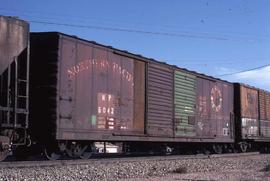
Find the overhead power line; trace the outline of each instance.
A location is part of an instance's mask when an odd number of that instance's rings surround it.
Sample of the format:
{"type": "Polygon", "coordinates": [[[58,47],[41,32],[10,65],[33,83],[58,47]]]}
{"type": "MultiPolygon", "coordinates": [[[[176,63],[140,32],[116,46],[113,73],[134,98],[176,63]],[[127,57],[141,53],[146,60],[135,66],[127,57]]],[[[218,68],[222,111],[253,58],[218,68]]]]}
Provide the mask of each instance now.
{"type": "Polygon", "coordinates": [[[262,66],[249,69],[236,72],[219,75],[215,75],[218,77],[228,76],[238,74],[247,72],[260,69],[270,66],[270,64],[267,64],[262,66]]]}
{"type": "Polygon", "coordinates": [[[70,27],[83,28],[101,30],[108,31],[125,32],[142,34],[159,35],[163,36],[182,37],[191,38],[208,39],[219,40],[223,41],[230,40],[229,38],[214,36],[197,35],[185,33],[176,33],[160,32],[148,31],[136,29],[119,28],[111,27],[100,26],[84,25],[72,24],[64,23],[60,23],[45,21],[28,20],[30,21],[28,22],[34,23],[51,25],[64,26],[70,27]]]}
{"type": "MultiPolygon", "coordinates": [[[[58,13],[53,12],[37,11],[30,10],[30,11],[22,10],[14,8],[10,8],[6,9],[4,8],[0,8],[0,11],[9,14],[18,14],[22,15],[23,13],[26,17],[33,18],[41,18],[40,16],[56,20],[58,20],[54,18],[59,18],[66,21],[70,22],[73,20],[75,20],[77,24],[77,22],[83,20],[85,23],[85,20],[89,21],[90,20],[100,22],[102,21],[105,22],[121,24],[136,25],[141,25],[151,27],[171,28],[175,29],[175,28],[179,29],[187,28],[186,26],[179,26],[179,24],[178,23],[173,25],[171,24],[155,24],[147,22],[148,23],[143,23],[139,21],[132,21],[132,23],[129,21],[122,21],[124,20],[119,21],[119,19],[111,18],[105,18],[98,16],[89,16],[85,17],[71,16],[73,15],[68,13],[68,14],[61,12],[60,15],[58,11],[58,13]],[[36,16],[38,15],[39,17],[36,16]],[[69,17],[68,19],[66,18],[69,17]]],[[[196,29],[196,31],[198,27],[192,27],[188,26],[189,30],[181,30],[183,31],[179,33],[183,33],[200,34],[203,36],[214,36],[221,37],[231,35],[239,35],[244,36],[242,35],[247,33],[240,32],[233,32],[221,33],[215,33],[199,32],[190,32],[190,29],[196,29]]],[[[254,38],[254,33],[251,34],[253,35],[246,37],[248,38],[241,38],[242,41],[245,40],[250,42],[255,41],[261,41],[269,38],[268,36],[264,37],[260,36],[255,36],[254,38]]],[[[218,25],[223,25],[225,24],[216,24],[215,29],[218,25]]],[[[52,21],[50,20],[40,20],[43,21],[52,21]]],[[[225,31],[224,30],[223,26],[222,27],[222,31],[225,31]]]]}
{"type": "MultiPolygon", "coordinates": [[[[29,20],[29,22],[41,24],[45,24],[54,25],[64,26],[80,28],[97,29],[97,30],[114,31],[127,32],[136,33],[146,34],[159,35],[165,36],[184,37],[193,38],[208,39],[221,40],[225,41],[226,40],[230,40],[230,39],[222,37],[208,36],[194,35],[190,34],[176,33],[158,32],[147,31],[132,29],[119,28],[109,27],[98,26],[84,25],[69,24],[65,23],[60,23],[44,21],[29,20]]],[[[270,64],[267,64],[262,66],[253,68],[246,70],[236,72],[225,74],[219,75],[215,75],[218,77],[222,77],[237,74],[246,72],[263,68],[269,66],[270,66],[270,64]]]]}
{"type": "MultiPolygon", "coordinates": [[[[155,27],[160,27],[172,30],[161,30],[163,31],[158,30],[150,31],[142,29],[135,28],[118,28],[120,23],[127,23],[127,21],[116,22],[118,25],[114,24],[112,25],[105,25],[98,26],[90,24],[86,22],[82,25],[78,24],[81,20],[85,20],[89,21],[89,17],[81,17],[77,18],[73,16],[67,19],[67,15],[63,16],[65,14],[59,14],[48,12],[23,11],[16,9],[9,10],[0,8],[0,12],[4,12],[9,14],[13,14],[17,17],[19,12],[21,16],[23,13],[27,19],[33,19],[32,22],[34,23],[47,24],[63,26],[70,26],[80,28],[89,28],[94,29],[105,30],[104,27],[108,31],[120,31],[138,33],[143,33],[147,34],[179,37],[194,38],[204,39],[223,40],[221,41],[227,40],[241,42],[252,43],[265,41],[269,41],[269,37],[262,37],[254,36],[254,34],[250,35],[246,35],[246,37],[239,37],[238,35],[241,34],[241,36],[246,33],[233,32],[221,33],[223,34],[218,33],[196,32],[188,30],[180,30],[182,31],[175,30],[175,28],[179,28],[179,26],[171,25],[156,25],[156,24],[136,22],[132,21],[132,24],[128,25],[142,25],[147,26],[152,28],[155,27]],[[70,23],[56,23],[55,21],[59,22],[56,17],[60,18],[66,22],[68,21],[70,23]],[[76,20],[76,24],[72,23],[71,24],[72,20],[76,20]],[[173,31],[173,33],[168,33],[168,31],[173,31]],[[37,17],[36,15],[41,16],[43,17],[37,17]],[[44,20],[44,15],[47,20],[44,20]],[[238,37],[231,37],[235,35],[234,34],[238,37]],[[170,29],[174,28],[174,30],[170,29]]],[[[90,17],[90,20],[99,21],[97,22],[103,21],[113,23],[116,19],[106,19],[99,17],[98,18],[94,17],[90,17]]]]}

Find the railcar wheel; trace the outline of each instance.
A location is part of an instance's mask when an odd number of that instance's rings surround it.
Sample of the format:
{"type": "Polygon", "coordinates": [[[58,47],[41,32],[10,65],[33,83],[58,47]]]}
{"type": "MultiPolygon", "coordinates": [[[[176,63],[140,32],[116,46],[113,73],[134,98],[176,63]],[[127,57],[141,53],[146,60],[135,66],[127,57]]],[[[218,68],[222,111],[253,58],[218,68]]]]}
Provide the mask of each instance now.
{"type": "Polygon", "coordinates": [[[212,153],[206,148],[203,149],[203,154],[206,155],[210,155],[212,153]]]}
{"type": "Polygon", "coordinates": [[[213,148],[214,153],[219,154],[221,154],[223,151],[222,145],[216,144],[215,145],[214,143],[213,148]]]}
{"type": "Polygon", "coordinates": [[[172,147],[166,146],[162,146],[160,150],[162,151],[160,151],[162,155],[171,155],[172,154],[174,149],[172,147]]]}
{"type": "Polygon", "coordinates": [[[74,158],[79,157],[81,151],[80,151],[81,149],[78,144],[74,142],[73,144],[73,142],[69,144],[66,146],[66,152],[69,157],[74,158]]]}
{"type": "Polygon", "coordinates": [[[230,146],[232,150],[232,153],[237,153],[238,151],[235,145],[233,144],[230,145],[230,146]]]}
{"type": "Polygon", "coordinates": [[[1,150],[0,153],[0,161],[2,161],[6,159],[6,158],[9,154],[9,150],[1,150]]]}
{"type": "Polygon", "coordinates": [[[92,151],[91,146],[87,145],[85,145],[82,151],[80,156],[78,156],[82,159],[89,159],[92,155],[92,151]]]}
{"type": "Polygon", "coordinates": [[[57,160],[61,158],[61,153],[58,152],[58,151],[50,149],[51,148],[45,148],[44,151],[46,158],[50,160],[57,160]]]}
{"type": "Polygon", "coordinates": [[[269,153],[270,152],[270,148],[266,146],[264,146],[263,148],[262,146],[261,152],[264,153],[269,153]]]}
{"type": "Polygon", "coordinates": [[[248,147],[248,143],[246,142],[243,142],[239,143],[239,144],[241,152],[245,153],[246,151],[247,153],[248,147]]]}
{"type": "Polygon", "coordinates": [[[91,157],[92,155],[91,147],[87,145],[78,143],[73,142],[75,143],[71,143],[66,146],[66,152],[68,156],[72,158],[76,158],[87,159],[91,157]]]}
{"type": "Polygon", "coordinates": [[[0,148],[0,161],[1,161],[5,160],[8,155],[9,155],[11,147],[10,141],[9,137],[5,136],[0,136],[1,137],[0,148]]]}

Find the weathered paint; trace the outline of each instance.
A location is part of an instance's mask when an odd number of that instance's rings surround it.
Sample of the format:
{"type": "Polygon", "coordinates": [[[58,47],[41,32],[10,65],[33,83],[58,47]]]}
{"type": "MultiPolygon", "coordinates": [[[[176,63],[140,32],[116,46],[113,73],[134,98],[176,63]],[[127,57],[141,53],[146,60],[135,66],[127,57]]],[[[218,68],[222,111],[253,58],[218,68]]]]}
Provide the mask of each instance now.
{"type": "Polygon", "coordinates": [[[270,99],[270,93],[247,85],[241,84],[234,84],[236,96],[235,103],[236,121],[238,138],[248,140],[250,139],[254,141],[258,141],[265,140],[269,139],[270,135],[270,121],[269,117],[270,99]]]}
{"type": "Polygon", "coordinates": [[[201,137],[224,138],[233,138],[233,134],[232,131],[234,126],[232,118],[233,110],[233,88],[232,84],[220,81],[216,81],[203,78],[197,77],[197,106],[196,111],[197,115],[196,119],[197,129],[197,135],[201,137]]]}
{"type": "Polygon", "coordinates": [[[139,130],[140,132],[144,131],[145,127],[145,62],[139,61],[135,59],[134,64],[134,74],[135,72],[134,81],[134,122],[133,126],[134,130],[139,130]]]}
{"type": "Polygon", "coordinates": [[[175,136],[196,136],[196,128],[195,124],[196,124],[195,116],[196,98],[196,76],[190,74],[175,70],[174,75],[174,116],[175,132],[175,136]]]}
{"type": "Polygon", "coordinates": [[[61,43],[61,54],[63,58],[60,60],[61,74],[59,87],[60,91],[60,97],[71,97],[72,101],[62,100],[70,105],[69,109],[66,108],[65,103],[59,103],[60,110],[59,114],[66,114],[65,112],[67,109],[72,120],[64,119],[60,119],[60,127],[65,130],[69,124],[75,131],[79,130],[83,131],[96,130],[127,131],[144,132],[144,115],[142,111],[143,107],[138,105],[144,105],[144,94],[136,94],[138,100],[134,101],[135,91],[139,93],[144,91],[144,75],[139,74],[144,71],[144,64],[135,64],[133,59],[115,54],[107,50],[70,37],[62,36],[61,43]],[[71,63],[66,62],[68,58],[71,59],[71,63]],[[135,120],[134,112],[138,113],[135,120]],[[70,94],[65,91],[70,89],[70,94]],[[61,112],[61,107],[63,107],[63,112],[61,112]],[[139,71],[135,73],[135,69],[139,71]],[[134,77],[136,74],[136,82],[134,77]],[[91,117],[91,122],[88,121],[91,117]]]}
{"type": "Polygon", "coordinates": [[[260,124],[259,122],[260,130],[260,136],[263,137],[270,137],[270,93],[262,90],[258,90],[259,92],[259,118],[260,124]]]}
{"type": "MultiPolygon", "coordinates": [[[[18,19],[14,17],[6,17],[0,15],[0,129],[1,135],[5,135],[4,131],[6,128],[10,129],[14,127],[20,129],[20,128],[27,129],[29,124],[28,125],[29,105],[29,43],[29,25],[27,22],[18,19]]],[[[15,137],[11,135],[10,136],[16,138],[10,142],[16,147],[18,141],[22,143],[23,139],[21,132],[15,137]],[[17,139],[20,137],[22,139],[17,139]]]]}
{"type": "Polygon", "coordinates": [[[269,139],[270,135],[270,121],[260,120],[260,136],[263,137],[268,137],[269,139]]]}
{"type": "Polygon", "coordinates": [[[160,136],[158,135],[167,136],[173,136],[173,70],[163,65],[155,63],[149,63],[148,65],[147,78],[148,82],[147,83],[147,97],[148,101],[147,108],[148,106],[147,113],[147,133],[150,135],[160,136]]]}
{"type": "Polygon", "coordinates": [[[186,96],[186,102],[184,96],[179,96],[181,88],[187,89],[173,80],[181,77],[182,70],[175,74],[172,66],[148,60],[147,64],[137,60],[135,55],[125,56],[116,53],[110,48],[59,33],[37,33],[39,48],[36,47],[35,65],[37,69],[33,75],[37,91],[35,104],[44,116],[37,115],[36,125],[41,125],[38,130],[44,131],[45,138],[52,135],[58,139],[83,140],[142,141],[166,141],[201,142],[232,142],[231,132],[231,115],[233,95],[231,91],[231,84],[211,78],[198,75],[193,72],[183,71],[189,82],[193,82],[196,95],[194,111],[195,118],[191,115],[183,120],[190,125],[194,124],[196,131],[196,136],[192,133],[185,136],[177,135],[174,130],[177,126],[176,120],[179,112],[181,113],[181,104],[187,105],[183,113],[194,103],[194,97],[186,96]],[[174,106],[175,101],[180,107],[174,106]],[[148,82],[145,84],[145,77],[148,82]],[[174,94],[175,89],[178,93],[174,94]],[[206,122],[210,124],[205,126],[206,122]]]}
{"type": "Polygon", "coordinates": [[[270,93],[262,90],[259,90],[259,116],[260,120],[266,120],[270,121],[270,93]]]}
{"type": "Polygon", "coordinates": [[[27,48],[28,44],[29,35],[29,24],[25,21],[10,17],[0,16],[0,51],[1,49],[0,58],[0,74],[2,74],[6,68],[10,65],[13,60],[14,62],[14,58],[19,56],[19,55],[23,50],[27,48]]]}
{"type": "Polygon", "coordinates": [[[256,89],[241,85],[240,88],[240,99],[241,109],[240,107],[241,115],[241,125],[242,137],[244,138],[252,136],[254,137],[259,136],[259,124],[258,99],[258,92],[256,89]]]}
{"type": "MultiPolygon", "coordinates": [[[[50,108],[55,111],[57,116],[51,120],[56,132],[57,139],[86,139],[84,138],[75,137],[75,133],[79,132],[89,134],[94,131],[98,134],[111,133],[109,134],[122,133],[142,134],[144,131],[144,108],[145,74],[145,63],[123,56],[115,54],[109,49],[84,40],[58,33],[36,33],[32,35],[37,38],[36,43],[36,51],[39,53],[34,57],[36,61],[42,61],[46,64],[45,55],[50,54],[55,61],[56,74],[51,77],[52,80],[56,80],[53,85],[58,89],[50,95],[56,100],[56,107],[50,108]],[[52,47],[57,47],[56,49],[50,48],[46,49],[41,45],[53,42],[52,47]]],[[[42,78],[42,76],[35,72],[36,77],[42,78]]],[[[47,69],[48,73],[54,69],[47,69]]],[[[47,60],[47,65],[51,62],[47,60]]],[[[42,108],[48,109],[46,106],[42,108]]],[[[42,85],[42,82],[37,83],[42,85]]]]}
{"type": "Polygon", "coordinates": [[[241,105],[241,116],[245,118],[258,119],[258,91],[255,89],[243,86],[240,87],[241,105]]]}

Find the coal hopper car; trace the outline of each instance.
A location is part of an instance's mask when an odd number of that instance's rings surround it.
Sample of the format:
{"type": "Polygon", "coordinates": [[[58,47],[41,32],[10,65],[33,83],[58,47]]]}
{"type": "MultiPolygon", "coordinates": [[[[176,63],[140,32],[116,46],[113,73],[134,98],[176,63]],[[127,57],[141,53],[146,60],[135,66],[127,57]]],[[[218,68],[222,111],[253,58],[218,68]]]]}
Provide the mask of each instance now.
{"type": "Polygon", "coordinates": [[[29,97],[28,91],[29,79],[29,24],[26,22],[13,17],[0,16],[0,160],[3,160],[12,150],[18,146],[26,145],[30,144],[30,138],[27,133],[28,125],[28,117],[29,111],[28,107],[29,97]]]}

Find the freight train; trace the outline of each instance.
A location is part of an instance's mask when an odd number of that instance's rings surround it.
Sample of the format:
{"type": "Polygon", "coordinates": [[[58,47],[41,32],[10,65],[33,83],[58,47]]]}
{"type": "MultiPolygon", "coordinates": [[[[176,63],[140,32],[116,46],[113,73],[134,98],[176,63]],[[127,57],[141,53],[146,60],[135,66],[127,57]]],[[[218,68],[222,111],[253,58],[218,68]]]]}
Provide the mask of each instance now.
{"type": "Polygon", "coordinates": [[[1,161],[12,152],[19,155],[26,150],[21,148],[35,148],[35,150],[42,150],[48,159],[58,159],[62,155],[67,155],[71,157],[88,158],[95,152],[95,142],[102,142],[112,143],[120,146],[122,152],[151,152],[158,151],[165,153],[188,151],[202,151],[206,153],[212,152],[217,153],[239,151],[245,152],[252,149],[268,150],[270,146],[270,92],[239,83],[233,83],[144,57],[76,37],[57,32],[29,33],[29,26],[27,22],[9,17],[0,16],[0,81],[0,154],[1,161]]]}

